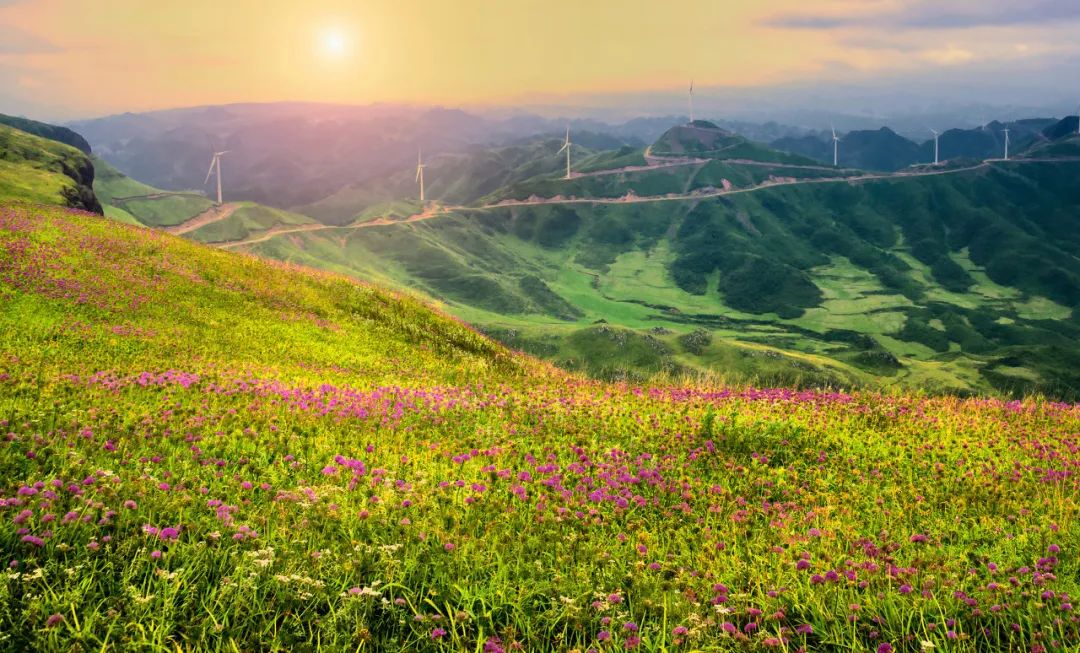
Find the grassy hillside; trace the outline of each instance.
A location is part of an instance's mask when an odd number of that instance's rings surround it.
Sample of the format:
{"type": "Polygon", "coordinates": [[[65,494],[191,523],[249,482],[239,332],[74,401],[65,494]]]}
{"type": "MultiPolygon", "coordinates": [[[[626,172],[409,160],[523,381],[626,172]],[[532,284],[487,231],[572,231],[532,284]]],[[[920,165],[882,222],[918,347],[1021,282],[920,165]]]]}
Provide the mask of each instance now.
{"type": "MultiPolygon", "coordinates": [[[[426,198],[448,204],[465,204],[474,202],[502,187],[533,177],[563,174],[565,170],[565,156],[558,154],[562,141],[546,138],[500,148],[486,148],[464,154],[445,154],[426,160],[425,181],[426,198]]],[[[415,166],[411,165],[392,175],[375,177],[350,185],[315,203],[297,208],[300,213],[312,216],[327,224],[348,224],[366,209],[389,202],[419,197],[419,189],[415,175],[415,166]]],[[[585,169],[601,163],[591,150],[574,145],[573,150],[575,169],[585,169]]],[[[643,161],[639,151],[637,157],[629,156],[630,160],[643,161]]]]}
{"type": "Polygon", "coordinates": [[[227,219],[215,222],[199,228],[190,233],[189,237],[199,242],[212,243],[239,241],[265,233],[272,229],[297,226],[314,223],[311,218],[279,209],[264,206],[250,202],[241,202],[238,207],[227,219]]]}
{"type": "Polygon", "coordinates": [[[767,162],[800,165],[813,165],[817,162],[804,156],[774,150],[723,129],[708,121],[698,120],[691,124],[675,126],[662,135],[651,148],[652,153],[659,156],[680,156],[691,155],[714,159],[746,159],[767,162]]]}
{"type": "Polygon", "coordinates": [[[164,191],[131,179],[99,157],[94,157],[93,164],[97,174],[93,188],[106,208],[106,214],[126,222],[156,227],[169,227],[179,225],[213,207],[213,202],[203,195],[191,192],[178,192],[164,191]]]}
{"type": "Polygon", "coordinates": [[[49,124],[25,118],[0,114],[0,123],[43,138],[59,142],[73,147],[88,155],[91,155],[91,147],[84,137],[68,128],[49,124]]]}
{"type": "MultiPolygon", "coordinates": [[[[1075,648],[1080,642],[1071,602],[1080,592],[1077,465],[1078,408],[1064,404],[699,387],[605,385],[569,377],[507,351],[413,300],[337,277],[230,254],[76,211],[0,207],[0,385],[0,557],[0,647],[11,650],[378,650],[382,651],[757,650],[985,651],[1075,648]]],[[[709,348],[706,338],[690,334],[686,348],[709,348]]]]}
{"type": "Polygon", "coordinates": [[[94,156],[93,161],[97,174],[95,189],[103,204],[107,216],[124,223],[163,228],[178,227],[203,214],[210,214],[212,219],[204,224],[194,224],[184,233],[188,237],[199,242],[212,243],[238,241],[259,236],[272,230],[313,223],[312,219],[302,215],[250,202],[229,203],[218,215],[212,215],[217,210],[213,201],[198,193],[164,191],[131,179],[100,158],[94,156]]]}
{"type": "Polygon", "coordinates": [[[94,169],[88,157],[77,149],[50,139],[40,137],[0,123],[0,202],[27,202],[68,206],[98,212],[102,210],[92,188],[94,177],[94,169]]]}

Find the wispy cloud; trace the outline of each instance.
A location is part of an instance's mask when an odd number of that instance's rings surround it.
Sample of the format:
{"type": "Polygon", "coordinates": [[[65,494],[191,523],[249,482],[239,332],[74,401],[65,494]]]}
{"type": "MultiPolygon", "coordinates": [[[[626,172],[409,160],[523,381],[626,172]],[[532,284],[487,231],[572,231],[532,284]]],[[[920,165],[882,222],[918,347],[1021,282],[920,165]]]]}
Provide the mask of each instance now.
{"type": "Polygon", "coordinates": [[[921,0],[901,9],[843,16],[826,16],[806,14],[790,14],[773,16],[762,21],[767,26],[792,29],[827,30],[854,27],[897,29],[964,29],[969,28],[1043,25],[1065,22],[1080,21],[1080,0],[1027,0],[1020,2],[1013,0],[971,0],[935,1],[921,0]]]}
{"type": "MultiPolygon", "coordinates": [[[[0,24],[0,55],[11,54],[34,54],[54,52],[60,51],[55,45],[44,39],[35,35],[10,25],[0,24]]],[[[0,0],[1,7],[5,0],[0,0]]]]}

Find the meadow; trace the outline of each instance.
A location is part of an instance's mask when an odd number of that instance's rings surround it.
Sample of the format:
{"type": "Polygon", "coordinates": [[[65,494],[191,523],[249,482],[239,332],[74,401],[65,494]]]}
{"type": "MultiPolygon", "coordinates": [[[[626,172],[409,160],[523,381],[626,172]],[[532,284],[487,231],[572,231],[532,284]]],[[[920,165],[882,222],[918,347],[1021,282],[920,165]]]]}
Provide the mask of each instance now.
{"type": "Polygon", "coordinates": [[[584,380],[502,347],[415,299],[329,274],[229,253],[77,211],[22,205],[0,210],[0,561],[0,650],[147,650],[678,651],[1069,651],[1079,647],[1080,531],[1077,527],[1080,406],[1049,402],[667,384],[640,386],[584,380]]]}

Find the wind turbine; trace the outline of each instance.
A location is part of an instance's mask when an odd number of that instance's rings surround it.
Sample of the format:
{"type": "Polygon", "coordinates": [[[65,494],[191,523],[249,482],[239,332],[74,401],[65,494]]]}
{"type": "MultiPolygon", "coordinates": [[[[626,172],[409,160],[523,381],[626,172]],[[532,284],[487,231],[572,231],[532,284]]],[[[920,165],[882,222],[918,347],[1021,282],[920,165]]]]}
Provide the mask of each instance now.
{"type": "Polygon", "coordinates": [[[571,179],[571,149],[570,130],[567,126],[565,143],[563,145],[557,153],[557,154],[562,153],[565,149],[566,153],[566,175],[564,179],[568,180],[571,179]]]}
{"type": "Polygon", "coordinates": [[[1009,136],[1010,130],[1007,128],[1003,130],[1005,136],[1004,149],[1004,160],[1006,161],[1008,160],[1009,144],[1009,136]]]}
{"type": "Polygon", "coordinates": [[[691,80],[688,97],[690,124],[693,125],[694,121],[693,98],[693,80],[691,80]]]}
{"type": "Polygon", "coordinates": [[[1078,121],[1077,134],[1080,135],[1080,106],[1078,106],[1077,109],[1078,121]]]}
{"type": "Polygon", "coordinates": [[[939,165],[939,132],[931,127],[930,130],[933,134],[934,138],[934,165],[939,165]]]}
{"type": "Polygon", "coordinates": [[[204,185],[208,182],[216,167],[217,175],[217,204],[220,205],[223,203],[222,194],[221,167],[220,161],[222,156],[228,153],[229,151],[213,152],[212,161],[208,173],[204,181],[204,185]]]}
{"type": "Polygon", "coordinates": [[[420,192],[420,200],[422,204],[425,200],[424,176],[423,171],[426,166],[422,161],[422,150],[418,148],[418,163],[416,171],[416,180],[419,184],[420,192]]]}
{"type": "Polygon", "coordinates": [[[838,167],[838,144],[840,139],[837,135],[835,130],[835,126],[833,124],[832,129],[832,137],[834,148],[834,167],[838,167]]]}

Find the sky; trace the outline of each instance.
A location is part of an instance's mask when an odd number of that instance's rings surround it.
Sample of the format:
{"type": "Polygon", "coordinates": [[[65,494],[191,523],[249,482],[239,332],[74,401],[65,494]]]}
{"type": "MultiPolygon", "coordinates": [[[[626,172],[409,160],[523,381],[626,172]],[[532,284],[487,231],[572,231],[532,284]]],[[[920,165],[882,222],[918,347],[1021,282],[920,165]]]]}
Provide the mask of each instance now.
{"type": "Polygon", "coordinates": [[[681,111],[690,79],[703,99],[739,92],[757,97],[773,89],[844,87],[910,88],[924,94],[993,101],[1062,103],[1080,99],[1080,0],[398,0],[0,0],[0,111],[51,119],[231,102],[309,101],[360,104],[380,102],[463,106],[615,106],[633,101],[653,111],[681,111]]]}

